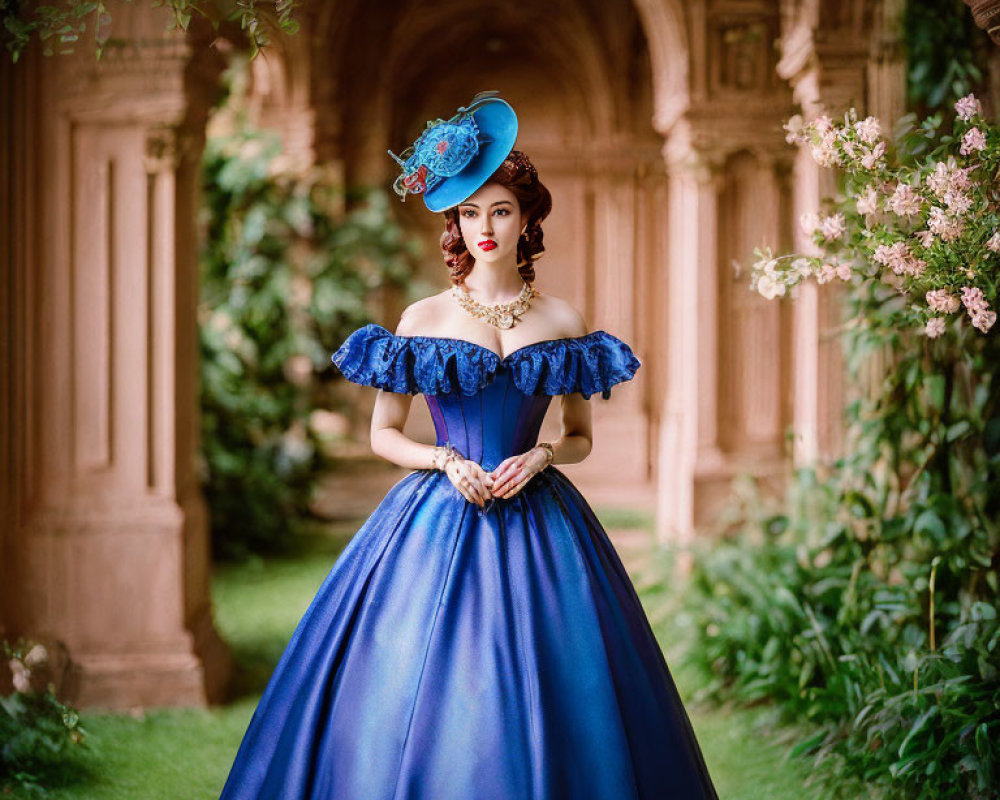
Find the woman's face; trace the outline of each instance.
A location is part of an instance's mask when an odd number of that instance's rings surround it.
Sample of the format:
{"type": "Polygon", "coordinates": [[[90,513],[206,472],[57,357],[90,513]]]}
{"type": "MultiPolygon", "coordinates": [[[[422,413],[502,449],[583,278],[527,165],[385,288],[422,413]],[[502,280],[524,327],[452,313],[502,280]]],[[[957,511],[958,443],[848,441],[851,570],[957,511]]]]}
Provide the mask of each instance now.
{"type": "Polygon", "coordinates": [[[468,249],[477,263],[482,262],[501,263],[508,260],[515,265],[517,261],[517,246],[522,227],[520,208],[515,195],[506,186],[491,182],[486,184],[458,207],[461,234],[468,249]]]}

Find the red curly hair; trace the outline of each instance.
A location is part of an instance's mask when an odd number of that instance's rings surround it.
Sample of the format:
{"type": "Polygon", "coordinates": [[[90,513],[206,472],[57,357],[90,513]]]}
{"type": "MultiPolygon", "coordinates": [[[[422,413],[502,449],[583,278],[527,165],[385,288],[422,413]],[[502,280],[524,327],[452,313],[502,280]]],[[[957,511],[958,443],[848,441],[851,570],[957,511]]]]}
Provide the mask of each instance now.
{"type": "MultiPolygon", "coordinates": [[[[533,262],[544,250],[541,223],[550,212],[552,205],[551,196],[547,188],[538,180],[537,171],[526,155],[519,150],[513,150],[487,181],[501,184],[510,190],[517,199],[523,219],[527,224],[526,232],[520,236],[517,247],[518,270],[523,280],[531,284],[535,278],[533,262]]],[[[461,284],[474,267],[474,259],[468,250],[461,234],[458,209],[457,205],[444,211],[446,229],[439,240],[445,263],[449,270],[452,284],[461,284]]]]}

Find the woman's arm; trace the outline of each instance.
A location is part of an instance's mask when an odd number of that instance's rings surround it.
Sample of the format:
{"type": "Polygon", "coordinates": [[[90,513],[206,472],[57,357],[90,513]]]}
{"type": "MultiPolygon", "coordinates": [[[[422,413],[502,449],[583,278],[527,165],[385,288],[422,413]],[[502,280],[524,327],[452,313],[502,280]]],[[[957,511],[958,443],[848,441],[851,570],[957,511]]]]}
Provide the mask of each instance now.
{"type": "Polygon", "coordinates": [[[393,463],[412,469],[442,469],[456,489],[469,501],[481,507],[491,498],[492,479],[478,463],[449,455],[443,448],[419,443],[404,435],[403,431],[413,396],[379,390],[373,411],[370,434],[372,450],[378,455],[393,463]]]}
{"type": "Polygon", "coordinates": [[[591,409],[588,401],[578,394],[562,396],[561,419],[561,436],[557,441],[552,443],[554,457],[552,463],[568,464],[581,462],[590,454],[592,447],[592,426],[591,409]]]}
{"type": "MultiPolygon", "coordinates": [[[[412,401],[412,395],[379,390],[372,415],[370,436],[372,449],[378,455],[398,465],[413,469],[436,469],[441,466],[437,461],[439,448],[416,442],[402,434],[412,401]]],[[[434,297],[421,299],[403,310],[395,334],[402,336],[413,335],[421,322],[433,316],[434,297]]]]}
{"type": "Polygon", "coordinates": [[[429,469],[436,468],[435,459],[436,447],[419,443],[402,434],[412,401],[413,396],[379,390],[377,394],[371,421],[370,437],[372,450],[381,457],[400,466],[412,469],[429,469]]]}

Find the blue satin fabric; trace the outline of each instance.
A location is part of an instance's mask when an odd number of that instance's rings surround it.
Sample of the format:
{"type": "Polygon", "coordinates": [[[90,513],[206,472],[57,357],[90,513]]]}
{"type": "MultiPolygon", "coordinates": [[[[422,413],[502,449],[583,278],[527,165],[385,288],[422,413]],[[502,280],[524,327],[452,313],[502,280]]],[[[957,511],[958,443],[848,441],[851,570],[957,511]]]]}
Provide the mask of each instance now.
{"type": "MultiPolygon", "coordinates": [[[[222,794],[222,800],[694,800],[717,797],[679,695],[633,587],[609,539],[584,499],[561,472],[550,466],[513,499],[495,501],[485,513],[465,501],[442,473],[420,469],[398,483],[344,549],[298,626],[257,707],[222,794]]],[[[633,374],[639,363],[624,344],[605,333],[532,345],[503,359],[485,348],[454,340],[396,336],[372,325],[355,333],[333,357],[348,378],[396,391],[448,386],[450,391],[427,396],[439,437],[488,468],[534,444],[549,398],[545,385],[602,393],[633,374]]]]}

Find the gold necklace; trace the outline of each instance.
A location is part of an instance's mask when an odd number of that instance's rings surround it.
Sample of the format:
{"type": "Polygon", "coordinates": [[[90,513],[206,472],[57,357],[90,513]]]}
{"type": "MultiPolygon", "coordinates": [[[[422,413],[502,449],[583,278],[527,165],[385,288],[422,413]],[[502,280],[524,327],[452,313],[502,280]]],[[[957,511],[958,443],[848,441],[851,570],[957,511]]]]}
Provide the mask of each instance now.
{"type": "Polygon", "coordinates": [[[452,294],[458,304],[468,315],[501,329],[510,329],[518,322],[520,317],[529,309],[531,300],[539,294],[525,281],[518,297],[511,302],[492,305],[481,304],[472,298],[463,286],[456,285],[452,287],[452,294]]]}

